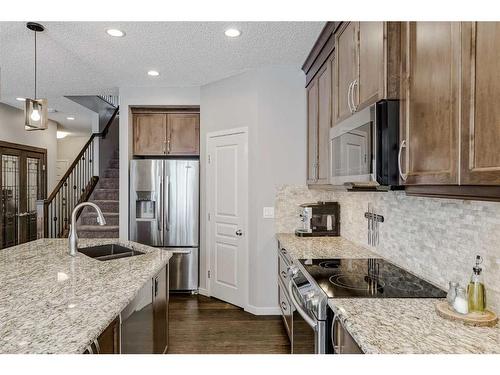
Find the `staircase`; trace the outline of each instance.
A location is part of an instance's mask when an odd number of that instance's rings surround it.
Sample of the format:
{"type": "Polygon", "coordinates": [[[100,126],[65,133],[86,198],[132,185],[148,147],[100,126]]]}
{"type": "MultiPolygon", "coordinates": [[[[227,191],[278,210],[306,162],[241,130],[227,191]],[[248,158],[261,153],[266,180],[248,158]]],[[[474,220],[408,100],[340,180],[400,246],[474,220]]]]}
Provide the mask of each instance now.
{"type": "Polygon", "coordinates": [[[88,201],[95,203],[101,210],[106,220],[106,226],[101,226],[97,224],[97,213],[91,207],[86,207],[83,211],[78,222],[78,236],[81,238],[119,238],[119,166],[118,151],[116,151],[110,160],[107,168],[101,176],[91,196],[88,201]]]}

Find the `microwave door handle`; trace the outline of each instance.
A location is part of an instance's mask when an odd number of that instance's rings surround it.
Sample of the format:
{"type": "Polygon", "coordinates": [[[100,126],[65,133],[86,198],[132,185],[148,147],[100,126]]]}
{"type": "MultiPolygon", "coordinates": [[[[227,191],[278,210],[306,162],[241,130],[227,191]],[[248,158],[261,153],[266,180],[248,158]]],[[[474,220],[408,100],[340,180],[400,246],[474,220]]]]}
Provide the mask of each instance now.
{"type": "Polygon", "coordinates": [[[403,148],[406,148],[406,140],[402,140],[400,144],[398,155],[398,168],[399,174],[402,180],[405,181],[407,180],[407,174],[402,172],[402,165],[401,160],[402,152],[403,148]]]}
{"type": "Polygon", "coordinates": [[[292,290],[293,280],[290,279],[288,283],[288,290],[290,297],[292,303],[296,309],[309,326],[315,330],[316,332],[317,328],[317,322],[312,319],[304,310],[296,300],[292,290]]]}

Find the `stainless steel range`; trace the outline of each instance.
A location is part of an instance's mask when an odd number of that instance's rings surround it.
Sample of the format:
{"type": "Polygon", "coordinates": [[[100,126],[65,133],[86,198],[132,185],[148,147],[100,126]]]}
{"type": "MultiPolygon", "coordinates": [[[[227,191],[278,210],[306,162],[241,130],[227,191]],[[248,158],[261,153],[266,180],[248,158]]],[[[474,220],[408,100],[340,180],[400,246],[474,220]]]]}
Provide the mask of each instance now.
{"type": "Polygon", "coordinates": [[[360,352],[354,341],[342,327],[328,306],[328,298],[442,298],[446,297],[446,292],[424,280],[385,260],[376,258],[364,259],[302,259],[288,266],[287,282],[287,290],[293,310],[293,317],[290,336],[292,345],[292,353],[333,353],[346,352],[346,348],[350,348],[348,352],[360,352]],[[338,340],[343,340],[341,345],[338,340]]]}

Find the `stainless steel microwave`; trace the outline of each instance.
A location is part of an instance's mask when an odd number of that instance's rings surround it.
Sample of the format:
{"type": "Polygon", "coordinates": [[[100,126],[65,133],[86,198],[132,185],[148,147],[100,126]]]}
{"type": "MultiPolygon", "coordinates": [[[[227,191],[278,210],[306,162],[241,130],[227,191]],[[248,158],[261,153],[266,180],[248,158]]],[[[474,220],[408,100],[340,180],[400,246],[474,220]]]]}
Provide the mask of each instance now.
{"type": "Polygon", "coordinates": [[[333,185],[342,185],[350,187],[386,187],[391,188],[399,186],[398,161],[399,129],[399,100],[383,100],[353,115],[330,129],[329,146],[330,165],[329,176],[329,183],[333,185]]]}

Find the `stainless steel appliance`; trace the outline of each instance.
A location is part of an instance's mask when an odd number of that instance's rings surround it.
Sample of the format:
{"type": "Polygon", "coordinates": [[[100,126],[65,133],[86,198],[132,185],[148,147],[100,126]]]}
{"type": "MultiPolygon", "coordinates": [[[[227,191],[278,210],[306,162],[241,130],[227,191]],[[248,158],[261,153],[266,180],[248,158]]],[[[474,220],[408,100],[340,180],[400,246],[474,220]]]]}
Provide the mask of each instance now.
{"type": "Polygon", "coordinates": [[[323,236],[340,236],[340,207],[338,202],[321,202],[314,203],[302,204],[302,211],[300,215],[303,223],[303,227],[296,230],[295,234],[302,237],[323,236]]]}
{"type": "Polygon", "coordinates": [[[383,100],[353,115],[330,129],[330,163],[329,180],[332,185],[345,185],[352,190],[381,189],[395,188],[399,186],[398,152],[399,140],[399,100],[383,100]]]}
{"type": "MultiPolygon", "coordinates": [[[[354,340],[345,329],[328,305],[328,298],[442,298],[446,297],[446,292],[424,280],[385,260],[376,258],[364,259],[301,259],[297,261],[289,260],[288,273],[282,274],[282,254],[286,254],[286,249],[280,248],[279,253],[280,289],[285,283],[287,287],[287,296],[291,303],[292,316],[288,323],[292,347],[292,353],[360,353],[361,351],[354,340]]],[[[282,309],[283,316],[286,317],[282,309]]]]}
{"type": "Polygon", "coordinates": [[[121,353],[126,354],[161,354],[166,352],[168,347],[168,266],[167,266],[145,284],[134,299],[120,314],[121,327],[120,342],[121,353]]]}
{"type": "Polygon", "coordinates": [[[142,159],[131,161],[130,176],[130,239],[147,245],[161,247],[173,252],[173,256],[170,262],[170,290],[177,291],[193,291],[198,289],[199,229],[199,161],[188,159],[164,159],[160,160],[142,159]]]}
{"type": "Polygon", "coordinates": [[[292,316],[291,339],[291,354],[323,354],[327,352],[326,346],[328,335],[327,308],[327,299],[316,287],[314,281],[310,279],[309,275],[294,264],[289,267],[288,293],[293,309],[292,316]]]}

